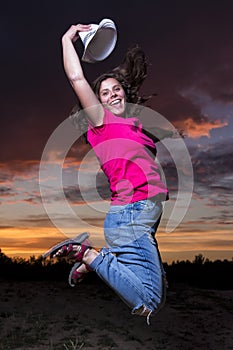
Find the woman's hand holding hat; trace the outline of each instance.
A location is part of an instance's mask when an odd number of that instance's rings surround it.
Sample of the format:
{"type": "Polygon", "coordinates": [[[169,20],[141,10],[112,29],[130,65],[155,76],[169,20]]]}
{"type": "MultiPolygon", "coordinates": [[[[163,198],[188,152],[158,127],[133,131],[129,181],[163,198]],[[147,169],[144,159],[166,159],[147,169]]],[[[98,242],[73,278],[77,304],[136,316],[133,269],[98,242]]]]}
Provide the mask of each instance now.
{"type": "Polygon", "coordinates": [[[67,37],[73,42],[75,42],[79,37],[79,32],[87,32],[91,30],[91,24],[86,25],[82,24],[78,24],[76,25],[72,25],[64,35],[63,38],[67,37]]]}

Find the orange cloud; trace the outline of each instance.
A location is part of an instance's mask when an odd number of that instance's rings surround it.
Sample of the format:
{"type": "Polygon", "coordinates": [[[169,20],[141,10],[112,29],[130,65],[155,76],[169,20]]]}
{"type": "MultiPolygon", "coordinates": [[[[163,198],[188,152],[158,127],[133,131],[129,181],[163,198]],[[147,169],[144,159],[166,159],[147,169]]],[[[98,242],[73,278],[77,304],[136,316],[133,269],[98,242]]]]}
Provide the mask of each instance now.
{"type": "Polygon", "coordinates": [[[210,131],[213,129],[220,128],[225,126],[229,124],[226,122],[222,122],[218,120],[214,121],[203,120],[199,123],[197,123],[191,116],[184,121],[182,121],[182,124],[178,122],[177,121],[176,126],[179,128],[184,128],[187,135],[191,138],[198,138],[202,136],[210,137],[210,131]]]}
{"type": "Polygon", "coordinates": [[[39,161],[37,160],[27,160],[20,159],[16,160],[12,160],[8,162],[4,162],[0,163],[1,170],[2,169],[6,171],[10,171],[8,170],[14,171],[18,174],[27,169],[32,169],[30,168],[38,167],[39,163],[39,161]]]}

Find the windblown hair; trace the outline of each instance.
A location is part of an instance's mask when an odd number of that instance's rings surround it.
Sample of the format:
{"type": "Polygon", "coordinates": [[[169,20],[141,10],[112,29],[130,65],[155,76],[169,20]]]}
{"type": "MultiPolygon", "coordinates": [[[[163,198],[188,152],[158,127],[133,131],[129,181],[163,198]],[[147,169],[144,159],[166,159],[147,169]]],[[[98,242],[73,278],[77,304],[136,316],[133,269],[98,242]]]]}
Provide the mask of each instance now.
{"type": "Polygon", "coordinates": [[[112,77],[119,81],[124,89],[126,96],[127,102],[132,103],[141,103],[145,102],[144,98],[139,96],[139,91],[141,86],[147,75],[147,70],[148,62],[144,52],[139,46],[135,45],[127,50],[126,54],[122,63],[111,71],[107,73],[102,75],[95,80],[93,84],[93,88],[94,92],[98,95],[100,86],[103,80],[107,79],[108,77],[112,77]]]}
{"type": "MultiPolygon", "coordinates": [[[[108,78],[115,78],[122,86],[125,92],[126,98],[126,102],[133,104],[142,104],[149,100],[153,96],[140,96],[139,93],[141,87],[147,75],[148,61],[142,49],[137,45],[135,45],[128,49],[123,60],[121,64],[110,71],[100,76],[93,82],[92,86],[93,90],[99,99],[99,91],[101,83],[108,78]]],[[[73,109],[70,116],[75,124],[83,134],[85,137],[88,123],[84,115],[84,112],[81,116],[79,112],[82,107],[78,103],[73,109]]]]}

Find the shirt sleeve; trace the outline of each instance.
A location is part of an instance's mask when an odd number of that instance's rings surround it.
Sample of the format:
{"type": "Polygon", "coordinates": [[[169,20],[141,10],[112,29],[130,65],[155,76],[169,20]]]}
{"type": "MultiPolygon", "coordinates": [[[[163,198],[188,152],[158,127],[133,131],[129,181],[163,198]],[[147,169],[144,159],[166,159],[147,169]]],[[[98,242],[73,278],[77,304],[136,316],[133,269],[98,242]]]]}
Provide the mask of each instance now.
{"type": "Polygon", "coordinates": [[[111,115],[111,113],[107,110],[104,108],[104,116],[102,125],[98,126],[94,126],[88,119],[88,131],[89,131],[95,134],[102,133],[104,130],[106,126],[110,121],[109,120],[109,115],[111,115]]]}

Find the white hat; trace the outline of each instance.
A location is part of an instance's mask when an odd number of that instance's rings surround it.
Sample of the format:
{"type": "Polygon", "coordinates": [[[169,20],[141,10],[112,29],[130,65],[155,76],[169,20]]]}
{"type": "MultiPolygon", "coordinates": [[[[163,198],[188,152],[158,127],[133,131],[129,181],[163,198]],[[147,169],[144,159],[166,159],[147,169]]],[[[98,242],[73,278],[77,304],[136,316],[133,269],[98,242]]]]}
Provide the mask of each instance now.
{"type": "Polygon", "coordinates": [[[116,44],[117,38],[117,32],[116,27],[113,21],[109,19],[104,19],[98,24],[100,25],[94,24],[91,25],[91,30],[87,32],[79,32],[79,35],[84,45],[84,52],[82,57],[82,61],[92,63],[103,60],[109,56],[113,50],[116,44]]]}

